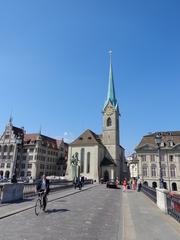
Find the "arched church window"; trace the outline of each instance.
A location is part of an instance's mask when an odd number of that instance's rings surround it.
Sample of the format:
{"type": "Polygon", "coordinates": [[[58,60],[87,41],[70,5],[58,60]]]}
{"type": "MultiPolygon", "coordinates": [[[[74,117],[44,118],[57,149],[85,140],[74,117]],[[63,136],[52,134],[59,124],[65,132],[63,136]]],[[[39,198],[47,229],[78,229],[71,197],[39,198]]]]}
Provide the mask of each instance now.
{"type": "Polygon", "coordinates": [[[80,173],[83,173],[84,171],[84,157],[85,151],[83,147],[81,150],[80,166],[80,173]]]}
{"type": "Polygon", "coordinates": [[[88,152],[87,155],[87,166],[86,173],[90,173],[90,152],[88,152]]]}
{"type": "Polygon", "coordinates": [[[110,117],[107,119],[107,126],[111,126],[112,125],[112,121],[110,117]]]}

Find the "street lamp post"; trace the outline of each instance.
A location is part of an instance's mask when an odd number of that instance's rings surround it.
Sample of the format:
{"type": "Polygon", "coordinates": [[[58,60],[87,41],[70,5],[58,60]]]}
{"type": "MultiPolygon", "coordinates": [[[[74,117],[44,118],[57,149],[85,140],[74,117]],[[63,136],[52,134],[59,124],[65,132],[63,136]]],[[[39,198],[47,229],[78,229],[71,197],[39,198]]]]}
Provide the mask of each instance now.
{"type": "Polygon", "coordinates": [[[162,140],[162,136],[160,133],[156,135],[155,138],[155,143],[156,143],[158,147],[158,151],[159,163],[159,169],[160,173],[159,171],[160,177],[159,182],[159,186],[161,189],[164,188],[163,181],[162,171],[161,160],[161,153],[160,149],[161,151],[160,147],[162,140]]]}

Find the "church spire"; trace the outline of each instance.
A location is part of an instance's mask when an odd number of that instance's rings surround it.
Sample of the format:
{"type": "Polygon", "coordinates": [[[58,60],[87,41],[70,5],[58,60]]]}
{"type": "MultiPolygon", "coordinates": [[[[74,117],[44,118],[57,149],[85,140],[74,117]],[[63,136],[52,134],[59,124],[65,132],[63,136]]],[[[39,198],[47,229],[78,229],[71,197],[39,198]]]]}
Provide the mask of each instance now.
{"type": "Polygon", "coordinates": [[[11,126],[12,126],[13,120],[12,113],[11,111],[9,119],[9,123],[7,123],[11,126]]]}
{"type": "Polygon", "coordinates": [[[110,57],[110,65],[109,74],[109,78],[108,89],[107,98],[105,102],[104,109],[108,103],[108,102],[112,102],[111,103],[116,109],[117,107],[117,101],[115,95],[114,81],[113,78],[112,62],[112,52],[110,49],[109,53],[110,57]]]}

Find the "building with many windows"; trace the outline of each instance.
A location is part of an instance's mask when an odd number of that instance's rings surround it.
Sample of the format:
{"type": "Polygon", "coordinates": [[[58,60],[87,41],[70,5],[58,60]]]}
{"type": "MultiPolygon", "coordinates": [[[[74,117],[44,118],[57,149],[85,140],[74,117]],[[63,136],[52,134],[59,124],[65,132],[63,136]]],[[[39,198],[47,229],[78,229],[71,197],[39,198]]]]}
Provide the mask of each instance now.
{"type": "Polygon", "coordinates": [[[18,128],[13,125],[11,120],[10,120],[3,133],[0,139],[0,177],[11,178],[14,173],[18,177],[28,177],[34,179],[39,178],[42,174],[58,176],[64,176],[66,171],[68,154],[68,146],[63,140],[58,140],[45,136],[40,133],[36,134],[26,134],[23,128],[18,128]]]}
{"type": "Polygon", "coordinates": [[[117,177],[121,180],[126,176],[127,172],[127,168],[126,161],[124,153],[124,148],[120,145],[119,132],[119,115],[120,117],[119,107],[116,99],[112,69],[111,58],[110,63],[109,80],[107,98],[104,105],[102,113],[103,115],[103,130],[102,134],[97,134],[90,130],[89,129],[84,132],[73,142],[69,145],[68,158],[67,178],[72,179],[76,176],[77,172],[76,166],[72,166],[72,159],[74,155],[78,156],[79,161],[78,163],[79,167],[78,174],[84,175],[85,177],[93,179],[97,181],[102,178],[106,181],[109,179],[113,179],[117,177]]]}
{"type": "Polygon", "coordinates": [[[137,179],[139,175],[138,168],[138,162],[139,162],[135,153],[134,152],[131,156],[127,157],[127,163],[129,167],[129,174],[131,179],[134,178],[136,178],[137,179]]]}
{"type": "Polygon", "coordinates": [[[164,182],[164,187],[171,191],[176,191],[176,190],[180,191],[180,131],[175,131],[171,132],[161,132],[161,136],[162,138],[160,146],[160,160],[159,157],[158,147],[155,142],[155,138],[158,133],[154,133],[144,136],[139,144],[136,148],[137,158],[139,160],[138,164],[139,174],[142,178],[144,183],[152,187],[159,187],[160,171],[160,162],[161,164],[161,169],[164,182]]]}

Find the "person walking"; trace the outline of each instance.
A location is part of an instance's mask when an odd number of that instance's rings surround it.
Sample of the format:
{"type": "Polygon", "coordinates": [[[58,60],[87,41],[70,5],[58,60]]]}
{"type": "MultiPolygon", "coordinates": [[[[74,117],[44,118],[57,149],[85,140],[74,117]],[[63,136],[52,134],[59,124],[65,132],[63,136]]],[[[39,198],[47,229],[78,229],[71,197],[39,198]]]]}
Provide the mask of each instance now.
{"type": "Polygon", "coordinates": [[[136,184],[137,186],[136,181],[135,177],[133,177],[132,184],[132,189],[135,190],[136,190],[136,184]]]}
{"type": "Polygon", "coordinates": [[[141,191],[142,183],[142,182],[141,178],[138,178],[137,185],[137,191],[140,192],[141,191]]]}
{"type": "Polygon", "coordinates": [[[126,177],[123,181],[123,192],[125,192],[127,187],[127,182],[126,177]]]}

